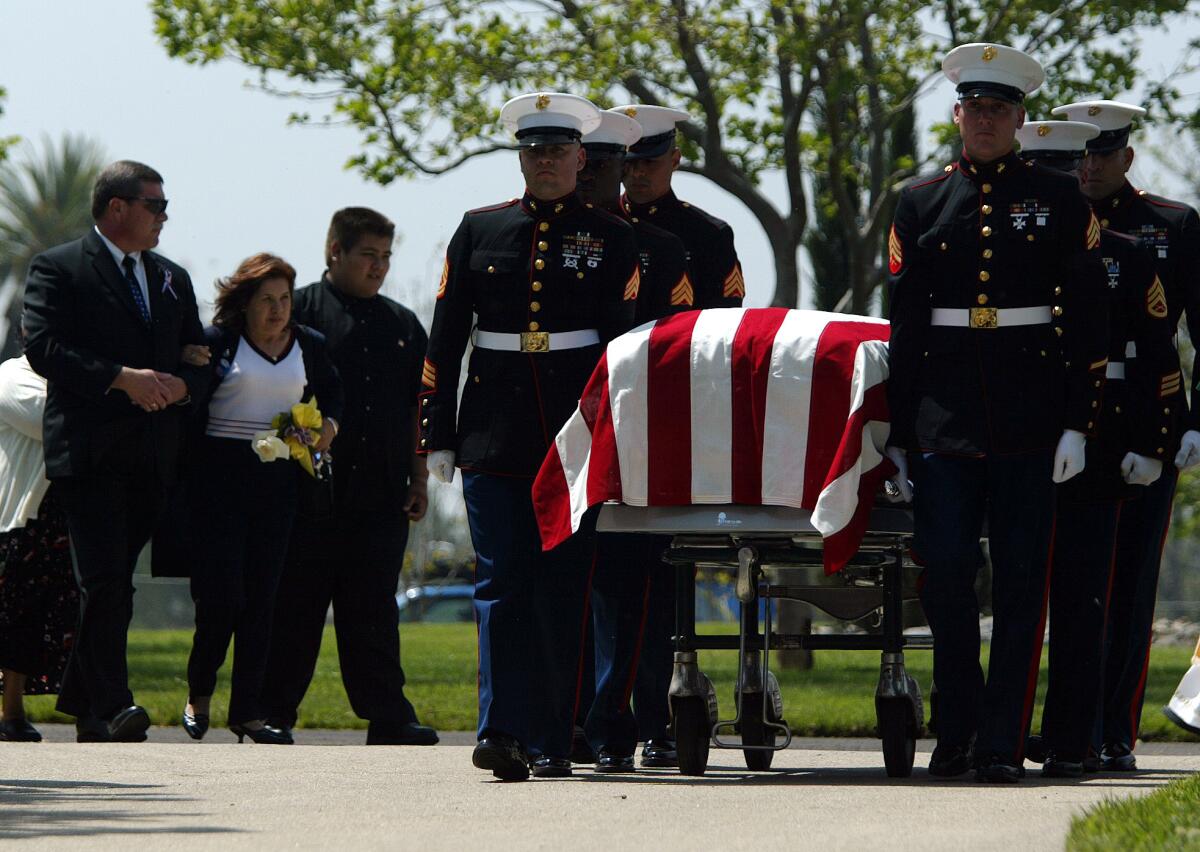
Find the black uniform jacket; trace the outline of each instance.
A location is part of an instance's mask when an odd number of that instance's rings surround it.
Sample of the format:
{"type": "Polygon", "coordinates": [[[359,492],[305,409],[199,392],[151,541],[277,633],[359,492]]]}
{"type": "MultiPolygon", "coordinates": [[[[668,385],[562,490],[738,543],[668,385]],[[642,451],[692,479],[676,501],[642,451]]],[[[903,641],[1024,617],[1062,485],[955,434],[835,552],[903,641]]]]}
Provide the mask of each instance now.
{"type": "Polygon", "coordinates": [[[582,203],[574,193],[554,201],[537,200],[527,193],[523,198],[468,212],[451,240],[441,278],[422,380],[418,451],[454,450],[459,467],[480,472],[533,478],[557,432],[573,412],[584,387],[607,342],[632,327],[641,279],[632,226],[619,217],[582,203]],[[510,334],[598,330],[600,344],[545,352],[473,348],[459,412],[457,402],[461,361],[472,331],[473,314],[480,330],[510,334]]]}
{"type": "Polygon", "coordinates": [[[181,376],[195,398],[201,371],[180,364],[182,344],[204,342],[192,285],[185,269],[150,251],[142,253],[148,283],[150,326],[143,320],[126,279],[100,236],[93,229],[80,239],[50,249],[32,259],[26,283],[24,324],[28,335],[25,350],[32,368],[49,381],[44,417],[44,448],[48,478],[94,475],[152,473],[168,484],[175,478],[186,405],[168,406],[166,410],[148,413],[134,405],[125,393],[109,389],[122,366],[153,369],[181,376]]]}
{"type": "Polygon", "coordinates": [[[892,423],[891,443],[908,449],[974,455],[1015,453],[1054,447],[1065,427],[1092,434],[1095,430],[1108,352],[1107,283],[1100,257],[1100,229],[1073,177],[1009,155],[978,167],[965,156],[935,176],[919,178],[901,193],[889,241],[891,324],[889,395],[892,423]],[[1007,327],[987,327],[989,309],[1051,307],[1052,323],[1007,327]],[[972,309],[980,327],[931,325],[934,308],[972,309]]]}
{"type": "MultiPolygon", "coordinates": [[[[222,477],[224,472],[199,468],[203,457],[195,451],[196,443],[203,439],[208,418],[208,406],[243,341],[241,333],[235,329],[210,326],[204,329],[204,343],[210,347],[210,364],[202,368],[187,427],[185,446],[188,450],[183,463],[185,474],[170,495],[167,506],[154,533],[151,554],[151,572],[156,577],[189,577],[197,567],[194,558],[195,549],[190,544],[191,527],[189,502],[195,477],[222,477]]],[[[300,402],[316,397],[321,415],[341,422],[344,403],[341,380],[328,354],[323,334],[298,323],[294,328],[295,343],[300,349],[306,376],[306,383],[300,402]]],[[[289,459],[270,463],[293,465],[301,482],[310,479],[295,462],[289,459]]],[[[254,452],[246,440],[246,453],[254,452]]]]}
{"type": "Polygon", "coordinates": [[[396,509],[406,500],[411,470],[420,379],[428,336],[414,312],[382,294],[363,300],[339,292],[327,278],[296,291],[293,307],[294,319],[323,333],[329,354],[340,375],[345,396],[345,405],[331,453],[334,459],[334,505],[339,513],[371,514],[396,509]]]}
{"type": "Polygon", "coordinates": [[[735,249],[733,230],[727,223],[676,197],[673,191],[648,204],[635,204],[625,196],[621,203],[635,226],[645,220],[681,238],[686,249],[688,265],[695,293],[694,307],[700,309],[719,307],[741,307],[745,292],[744,280],[735,249]]]}
{"type": "MultiPolygon", "coordinates": [[[[1185,311],[1190,336],[1193,341],[1200,341],[1200,218],[1195,209],[1185,204],[1138,190],[1127,182],[1113,196],[1093,203],[1093,209],[1102,226],[1136,237],[1152,249],[1156,259],[1156,270],[1165,290],[1171,328],[1176,330],[1181,314],[1185,311]]],[[[1180,424],[1186,429],[1200,429],[1200,413],[1194,404],[1188,413],[1184,394],[1177,394],[1174,404],[1180,407],[1180,424]]],[[[1172,434],[1168,452],[1178,445],[1177,436],[1172,434]]],[[[1199,360],[1193,363],[1193,380],[1200,377],[1196,370],[1200,365],[1199,360]]],[[[1182,386],[1182,376],[1176,372],[1174,385],[1182,386]]]]}
{"type": "Polygon", "coordinates": [[[1154,252],[1136,239],[1108,229],[1102,229],[1101,251],[1108,278],[1109,314],[1109,364],[1124,370],[1124,378],[1109,378],[1105,385],[1095,436],[1086,443],[1087,463],[1083,472],[1060,486],[1061,497],[1080,502],[1107,501],[1138,496],[1144,488],[1125,484],[1120,473],[1120,463],[1128,451],[1169,464],[1168,444],[1174,432],[1177,407],[1179,366],[1164,288],[1156,273],[1154,252]],[[1164,395],[1164,387],[1174,386],[1164,395]]]}
{"type": "Polygon", "coordinates": [[[695,296],[694,285],[689,272],[686,247],[677,236],[643,219],[633,224],[638,252],[640,273],[640,287],[636,310],[636,325],[695,309],[695,296]]]}

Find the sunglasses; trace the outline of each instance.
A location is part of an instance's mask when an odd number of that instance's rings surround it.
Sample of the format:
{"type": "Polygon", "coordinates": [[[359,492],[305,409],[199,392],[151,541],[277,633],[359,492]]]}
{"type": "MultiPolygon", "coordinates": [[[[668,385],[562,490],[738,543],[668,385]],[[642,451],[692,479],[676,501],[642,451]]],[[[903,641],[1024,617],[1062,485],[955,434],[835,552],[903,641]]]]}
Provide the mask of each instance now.
{"type": "Polygon", "coordinates": [[[133,201],[139,201],[143,203],[148,211],[155,215],[160,215],[166,211],[168,204],[168,199],[162,198],[134,197],[121,196],[122,200],[133,201]]]}

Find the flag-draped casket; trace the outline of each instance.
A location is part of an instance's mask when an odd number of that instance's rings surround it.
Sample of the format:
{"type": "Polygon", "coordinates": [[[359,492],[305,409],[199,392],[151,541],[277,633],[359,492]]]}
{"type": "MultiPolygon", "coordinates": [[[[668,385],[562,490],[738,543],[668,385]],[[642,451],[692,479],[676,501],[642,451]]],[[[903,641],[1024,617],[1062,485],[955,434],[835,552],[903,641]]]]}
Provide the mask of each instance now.
{"type": "Polygon", "coordinates": [[[642,326],[610,342],[584,391],[577,410],[558,434],[534,482],[533,497],[545,549],[553,548],[576,531],[588,507],[610,499],[636,506],[735,504],[790,506],[811,512],[811,521],[823,538],[826,571],[838,571],[859,547],[881,479],[895,470],[882,454],[889,430],[886,396],[888,323],[877,319],[814,311],[728,308],[683,313],[642,326]]]}

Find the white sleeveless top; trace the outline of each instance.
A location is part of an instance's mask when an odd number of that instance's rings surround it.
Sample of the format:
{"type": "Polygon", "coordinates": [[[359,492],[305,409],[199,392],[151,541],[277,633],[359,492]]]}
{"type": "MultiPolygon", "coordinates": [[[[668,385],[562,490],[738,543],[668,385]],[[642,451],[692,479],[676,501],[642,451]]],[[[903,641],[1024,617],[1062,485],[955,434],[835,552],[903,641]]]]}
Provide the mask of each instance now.
{"type": "Polygon", "coordinates": [[[300,344],[294,335],[287,351],[275,363],[264,355],[243,335],[239,340],[228,369],[210,401],[206,435],[215,437],[251,440],[255,432],[271,428],[271,419],[300,401],[307,381],[300,344]]]}

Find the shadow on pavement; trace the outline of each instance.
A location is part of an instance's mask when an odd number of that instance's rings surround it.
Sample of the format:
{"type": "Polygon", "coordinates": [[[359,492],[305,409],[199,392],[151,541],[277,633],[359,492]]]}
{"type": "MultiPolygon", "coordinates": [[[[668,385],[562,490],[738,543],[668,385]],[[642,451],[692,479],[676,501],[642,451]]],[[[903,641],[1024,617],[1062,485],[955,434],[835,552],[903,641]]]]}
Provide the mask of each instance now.
{"type": "Polygon", "coordinates": [[[171,809],[148,813],[119,808],[120,804],[164,803],[178,805],[195,801],[189,798],[161,793],[162,785],[130,784],[68,780],[17,780],[0,778],[0,840],[101,835],[140,834],[214,834],[238,832],[233,828],[198,824],[212,817],[211,813],[182,811],[171,809]],[[194,820],[197,824],[182,824],[183,820],[194,820]]]}

